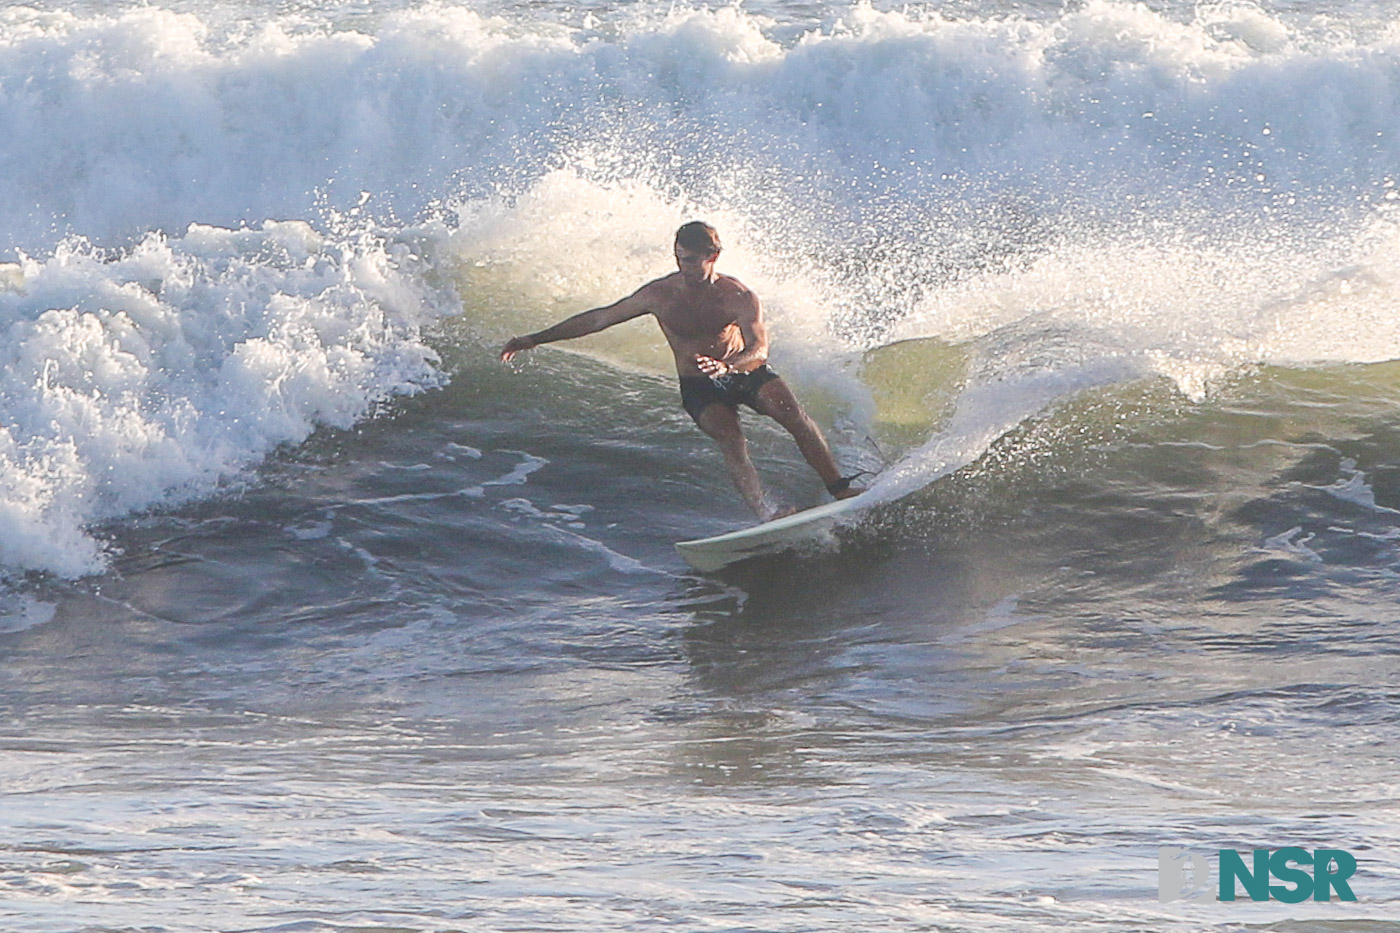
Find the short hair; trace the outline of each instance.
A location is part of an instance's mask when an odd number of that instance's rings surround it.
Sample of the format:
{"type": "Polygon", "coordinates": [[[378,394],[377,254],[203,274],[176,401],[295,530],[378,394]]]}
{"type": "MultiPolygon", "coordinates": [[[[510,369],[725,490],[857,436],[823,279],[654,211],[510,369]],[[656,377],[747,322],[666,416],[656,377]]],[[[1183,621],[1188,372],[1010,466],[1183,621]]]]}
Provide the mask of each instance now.
{"type": "Polygon", "coordinates": [[[708,255],[717,255],[722,249],[719,235],[713,226],[701,221],[692,221],[681,226],[677,231],[675,239],[676,245],[692,252],[708,255]]]}

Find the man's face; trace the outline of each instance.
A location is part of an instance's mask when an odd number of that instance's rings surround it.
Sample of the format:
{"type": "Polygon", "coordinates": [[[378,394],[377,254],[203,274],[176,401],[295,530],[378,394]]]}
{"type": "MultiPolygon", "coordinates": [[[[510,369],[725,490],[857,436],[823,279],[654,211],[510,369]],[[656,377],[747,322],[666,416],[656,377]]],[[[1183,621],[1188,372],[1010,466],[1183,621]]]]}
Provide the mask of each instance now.
{"type": "Polygon", "coordinates": [[[675,248],[675,256],[678,268],[684,279],[689,282],[696,282],[707,281],[712,278],[714,266],[719,254],[713,253],[695,252],[677,244],[675,248]]]}

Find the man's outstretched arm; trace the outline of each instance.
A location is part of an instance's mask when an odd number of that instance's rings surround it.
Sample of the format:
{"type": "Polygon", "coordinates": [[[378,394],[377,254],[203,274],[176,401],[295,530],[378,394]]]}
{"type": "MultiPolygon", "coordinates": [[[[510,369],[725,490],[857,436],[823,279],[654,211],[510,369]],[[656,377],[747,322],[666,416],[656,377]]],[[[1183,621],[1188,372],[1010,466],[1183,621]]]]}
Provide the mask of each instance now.
{"type": "Polygon", "coordinates": [[[591,334],[650,312],[652,307],[646,295],[648,289],[644,286],[640,291],[608,306],[588,310],[572,316],[550,327],[532,334],[514,337],[506,343],[500,354],[501,361],[509,361],[519,352],[530,349],[541,344],[577,338],[591,334]]]}

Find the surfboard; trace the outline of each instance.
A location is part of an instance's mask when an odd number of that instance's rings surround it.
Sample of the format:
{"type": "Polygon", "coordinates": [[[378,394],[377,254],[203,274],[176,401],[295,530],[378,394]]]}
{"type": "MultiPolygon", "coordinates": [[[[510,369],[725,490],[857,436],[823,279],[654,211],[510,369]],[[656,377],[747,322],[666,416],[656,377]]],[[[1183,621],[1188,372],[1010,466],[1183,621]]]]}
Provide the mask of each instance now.
{"type": "Polygon", "coordinates": [[[702,572],[716,571],[742,560],[792,547],[827,531],[840,517],[877,504],[879,500],[864,494],[836,501],[801,511],[785,517],[735,531],[707,538],[678,542],[675,547],[680,556],[693,568],[702,572]]]}

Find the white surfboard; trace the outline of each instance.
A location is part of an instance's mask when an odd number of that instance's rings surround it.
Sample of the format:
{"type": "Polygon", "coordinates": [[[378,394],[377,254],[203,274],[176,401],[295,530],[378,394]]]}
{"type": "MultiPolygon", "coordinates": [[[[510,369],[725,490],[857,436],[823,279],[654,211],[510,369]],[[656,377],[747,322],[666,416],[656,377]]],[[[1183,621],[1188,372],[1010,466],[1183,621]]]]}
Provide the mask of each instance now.
{"type": "Polygon", "coordinates": [[[674,547],[692,568],[702,572],[712,572],[744,559],[794,546],[826,532],[842,516],[877,504],[880,500],[863,495],[836,501],[801,511],[785,517],[713,537],[679,542],[674,547]]]}

